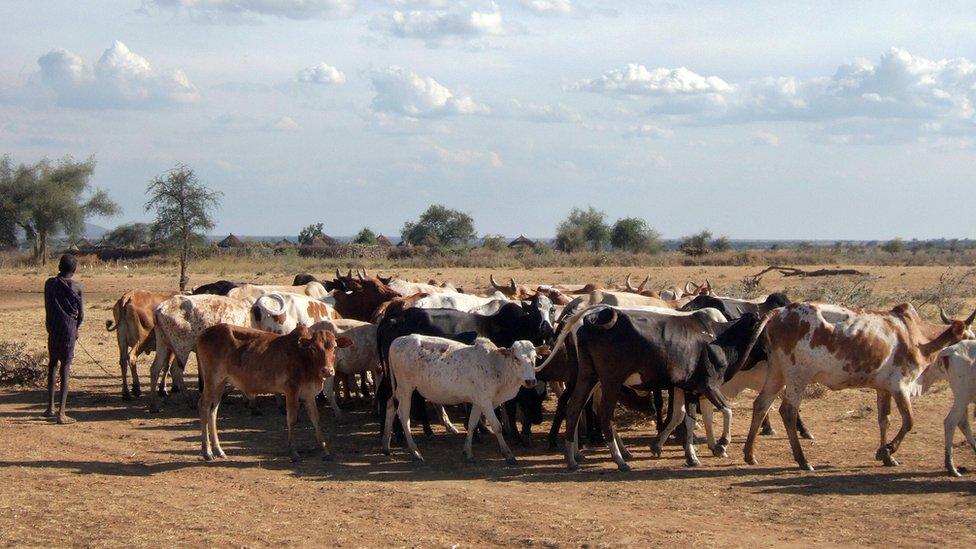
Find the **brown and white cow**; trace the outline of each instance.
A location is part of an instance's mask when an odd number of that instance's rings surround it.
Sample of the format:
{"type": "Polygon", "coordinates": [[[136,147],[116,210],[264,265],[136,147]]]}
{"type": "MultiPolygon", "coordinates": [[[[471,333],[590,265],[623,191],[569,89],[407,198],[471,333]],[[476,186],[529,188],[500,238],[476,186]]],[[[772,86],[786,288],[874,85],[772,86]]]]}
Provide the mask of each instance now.
{"type": "Polygon", "coordinates": [[[269,292],[257,298],[252,307],[252,323],[253,327],[274,333],[283,334],[291,332],[298,324],[308,327],[318,322],[338,318],[337,314],[332,306],[323,301],[309,296],[279,292],[269,292]]]}
{"type": "Polygon", "coordinates": [[[175,292],[167,294],[150,292],[141,290],[131,290],[126,292],[117,300],[112,309],[113,320],[106,320],[106,330],[116,332],[122,381],[122,400],[131,400],[132,396],[141,397],[141,390],[136,361],[137,357],[155,351],[155,338],[153,329],[155,324],[153,309],[163,301],[175,294],[175,292]],[[130,369],[132,377],[132,391],[130,391],[127,378],[130,369]]]}
{"type": "Polygon", "coordinates": [[[334,375],[336,349],[350,345],[350,341],[326,331],[311,332],[304,326],[299,326],[287,335],[277,335],[259,330],[222,323],[208,328],[201,333],[196,346],[202,386],[198,407],[200,416],[202,457],[207,461],[214,460],[214,451],[218,457],[226,457],[219,443],[216,421],[218,407],[225,387],[231,385],[250,397],[265,393],[284,394],[286,403],[289,453],[294,462],[300,459],[294,439],[293,430],[300,401],[305,403],[306,411],[313,425],[318,443],[323,452],[323,459],[331,459],[328,445],[321,431],[315,397],[322,389],[324,381],[334,375]]]}
{"type": "Polygon", "coordinates": [[[965,321],[953,321],[948,327],[924,322],[911,304],[899,305],[887,312],[854,311],[840,306],[816,303],[795,303],[769,313],[764,330],[758,336],[768,355],[769,371],[765,384],[754,402],[752,422],[744,450],[746,463],[757,464],[754,448],[759,427],[776,395],[785,387],[780,408],[794,458],[801,469],[813,471],[803,452],[797,434],[797,416],[805,388],[810,383],[820,383],[834,390],[859,387],[874,388],[877,393],[880,444],[875,457],[888,466],[898,465],[892,456],[914,424],[909,393],[919,375],[941,350],[972,335],[968,328],[976,316],[976,312],[965,321]],[[902,426],[891,442],[886,441],[892,397],[902,417],[902,426]]]}
{"type": "MultiPolygon", "coordinates": [[[[320,321],[309,328],[314,331],[327,331],[332,333],[337,337],[344,337],[353,342],[351,346],[339,350],[336,355],[336,377],[326,380],[323,392],[330,401],[336,421],[344,421],[345,415],[338,404],[334,388],[334,382],[339,375],[352,376],[359,374],[372,373],[374,380],[378,379],[380,372],[380,366],[377,343],[377,325],[369,323],[350,319],[339,319],[320,321]]],[[[347,377],[346,382],[346,391],[348,392],[349,382],[347,377]]]]}
{"type": "Polygon", "coordinates": [[[173,357],[176,362],[172,372],[174,380],[174,388],[183,388],[182,377],[189,355],[193,351],[200,334],[209,327],[222,323],[240,326],[250,326],[253,300],[213,295],[176,295],[160,303],[154,310],[156,350],[156,354],[151,370],[151,376],[149,412],[157,412],[161,409],[157,387],[160,375],[173,357]]]}

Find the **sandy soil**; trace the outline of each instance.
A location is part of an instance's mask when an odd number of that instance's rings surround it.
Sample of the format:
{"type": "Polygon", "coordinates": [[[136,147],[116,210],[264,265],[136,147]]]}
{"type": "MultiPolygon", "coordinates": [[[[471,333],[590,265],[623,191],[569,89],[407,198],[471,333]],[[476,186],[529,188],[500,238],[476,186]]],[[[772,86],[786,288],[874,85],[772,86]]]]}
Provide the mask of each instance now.
{"type": "MultiPolygon", "coordinates": [[[[357,546],[617,545],[679,542],[720,546],[793,545],[819,543],[838,545],[974,545],[974,475],[950,480],[942,471],[942,421],[952,396],[945,386],[916,400],[917,422],[898,455],[903,466],[889,470],[872,460],[878,439],[874,392],[850,390],[804,401],[804,419],[818,438],[804,443],[816,473],[796,471],[783,434],[759,440],[759,467],[742,464],[742,447],[751,400],[745,395],[736,402],[730,459],[714,458],[702,447],[703,467],[686,469],[680,447],[668,446],[662,459],[653,459],[647,448],[652,425],[644,420],[629,423],[622,434],[635,455],[633,473],[618,474],[605,447],[593,448],[581,472],[567,472],[560,453],[546,451],[540,436],[532,449],[514,448],[522,465],[505,467],[493,439],[475,445],[476,465],[461,464],[462,435],[449,436],[436,426],[433,439],[416,438],[427,463],[413,464],[401,450],[388,457],[378,452],[377,423],[364,403],[350,403],[355,412],[349,424],[330,427],[338,460],[326,464],[308,451],[302,464],[291,464],[285,452],[284,421],[270,399],[262,400],[264,416],[251,417],[233,395],[224,402],[219,422],[228,460],[206,465],[198,458],[199,430],[195,415],[181,395],[173,395],[161,415],[148,415],[144,401],[121,402],[114,335],[103,330],[112,302],[125,288],[166,289],[176,280],[172,273],[97,270],[80,274],[90,308],[81,341],[108,373],[78,349],[71,407],[78,424],[59,427],[40,417],[44,396],[40,390],[0,389],[0,542],[6,545],[142,546],[181,545],[204,546],[334,545],[357,546]]],[[[0,271],[0,341],[22,340],[33,348],[43,349],[42,273],[0,271]]],[[[515,275],[521,283],[622,279],[630,268],[499,271],[496,276],[515,275]]],[[[944,268],[872,268],[879,289],[921,288],[936,281],[944,268]]],[[[758,268],[651,269],[653,279],[677,281],[707,275],[715,285],[729,284],[758,268]]],[[[451,279],[463,284],[486,283],[486,271],[446,269],[403,273],[406,277],[451,279]]],[[[307,420],[297,434],[309,449],[315,441],[307,420]]],[[[972,466],[975,458],[967,448],[957,448],[957,463],[972,466]]],[[[766,286],[776,290],[784,281],[770,279],[766,286]]],[[[254,278],[245,274],[221,273],[227,278],[254,278]]],[[[218,277],[211,273],[196,275],[200,282],[218,277]]]]}

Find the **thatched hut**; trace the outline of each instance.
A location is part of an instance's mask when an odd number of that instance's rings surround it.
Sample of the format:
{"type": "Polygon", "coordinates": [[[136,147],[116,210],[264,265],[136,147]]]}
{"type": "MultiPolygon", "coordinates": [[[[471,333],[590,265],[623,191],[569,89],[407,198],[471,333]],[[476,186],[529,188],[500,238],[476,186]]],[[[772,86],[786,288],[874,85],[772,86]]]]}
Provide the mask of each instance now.
{"type": "Polygon", "coordinates": [[[523,235],[521,235],[512,241],[508,244],[508,248],[513,249],[524,249],[528,248],[533,249],[536,247],[536,243],[523,235]]]}
{"type": "Polygon", "coordinates": [[[330,236],[322,234],[313,238],[310,244],[311,247],[321,248],[337,246],[339,242],[330,236]]]}
{"type": "Polygon", "coordinates": [[[279,248],[290,248],[295,246],[295,243],[291,242],[288,238],[282,238],[282,239],[274,243],[274,248],[278,249],[279,248]]]}
{"type": "Polygon", "coordinates": [[[245,247],[244,242],[234,235],[230,233],[230,235],[218,243],[217,246],[220,248],[241,248],[245,247]]]}
{"type": "Polygon", "coordinates": [[[393,243],[389,239],[383,235],[379,235],[376,239],[376,245],[386,248],[390,248],[394,247],[393,243]]]}

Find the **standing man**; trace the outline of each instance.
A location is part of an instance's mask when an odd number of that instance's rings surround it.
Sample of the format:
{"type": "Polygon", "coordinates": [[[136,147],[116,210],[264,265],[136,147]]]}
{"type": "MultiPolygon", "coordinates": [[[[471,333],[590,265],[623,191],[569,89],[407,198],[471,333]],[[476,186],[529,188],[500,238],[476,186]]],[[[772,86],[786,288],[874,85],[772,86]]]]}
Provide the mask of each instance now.
{"type": "Polygon", "coordinates": [[[66,410],[71,361],[73,356],[79,328],[84,318],[81,286],[72,279],[77,267],[77,260],[72,254],[63,254],[60,259],[58,276],[47,279],[44,289],[49,358],[48,377],[48,404],[44,417],[53,417],[55,400],[55,373],[60,365],[60,406],[57,417],[57,423],[62,424],[74,423],[74,420],[66,415],[66,410]]]}

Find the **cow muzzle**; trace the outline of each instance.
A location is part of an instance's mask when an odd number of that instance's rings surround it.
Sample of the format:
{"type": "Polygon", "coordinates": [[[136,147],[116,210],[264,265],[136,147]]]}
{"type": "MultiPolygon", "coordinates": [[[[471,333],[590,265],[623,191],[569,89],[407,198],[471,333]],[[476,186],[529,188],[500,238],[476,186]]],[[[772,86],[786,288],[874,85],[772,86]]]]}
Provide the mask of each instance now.
{"type": "Polygon", "coordinates": [[[528,389],[533,389],[536,385],[537,381],[534,379],[530,379],[526,380],[523,380],[523,386],[528,389]]]}

